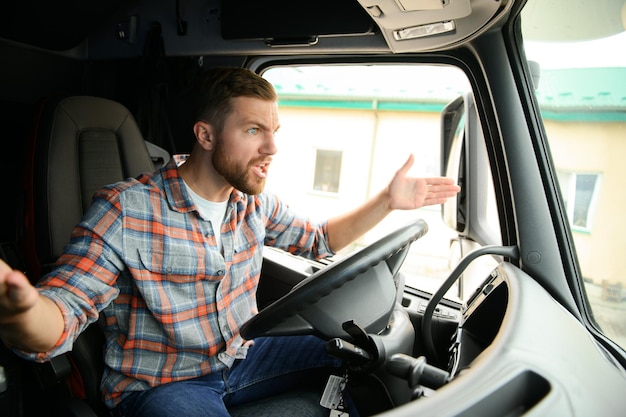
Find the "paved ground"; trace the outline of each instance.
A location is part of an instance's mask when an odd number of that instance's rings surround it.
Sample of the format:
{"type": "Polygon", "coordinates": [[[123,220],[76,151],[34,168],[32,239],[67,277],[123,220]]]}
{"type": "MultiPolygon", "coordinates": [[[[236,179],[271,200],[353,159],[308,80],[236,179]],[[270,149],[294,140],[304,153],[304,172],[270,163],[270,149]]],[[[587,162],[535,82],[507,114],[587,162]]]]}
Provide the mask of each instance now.
{"type": "Polygon", "coordinates": [[[623,293],[621,300],[607,300],[603,295],[603,290],[601,286],[589,283],[587,283],[586,288],[595,319],[607,335],[613,339],[617,343],[621,346],[626,349],[626,300],[623,293]]]}

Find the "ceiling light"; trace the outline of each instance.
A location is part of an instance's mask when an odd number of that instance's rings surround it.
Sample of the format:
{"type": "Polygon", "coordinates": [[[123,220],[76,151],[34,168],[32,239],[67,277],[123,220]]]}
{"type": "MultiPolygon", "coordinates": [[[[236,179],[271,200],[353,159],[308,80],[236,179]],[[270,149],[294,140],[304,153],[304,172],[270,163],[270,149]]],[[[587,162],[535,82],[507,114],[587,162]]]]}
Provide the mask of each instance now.
{"type": "Polygon", "coordinates": [[[432,36],[453,32],[454,32],[456,28],[453,20],[433,23],[423,25],[415,26],[393,31],[394,38],[397,40],[403,40],[427,37],[432,36]]]}

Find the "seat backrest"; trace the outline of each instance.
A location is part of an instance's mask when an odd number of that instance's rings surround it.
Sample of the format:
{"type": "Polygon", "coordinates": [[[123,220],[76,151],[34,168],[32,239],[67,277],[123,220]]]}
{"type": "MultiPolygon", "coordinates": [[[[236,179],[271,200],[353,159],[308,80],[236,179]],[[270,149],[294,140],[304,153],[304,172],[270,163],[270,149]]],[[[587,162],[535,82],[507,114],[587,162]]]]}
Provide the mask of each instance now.
{"type": "MultiPolygon", "coordinates": [[[[80,220],[90,204],[93,193],[104,186],[151,171],[169,161],[168,153],[152,145],[153,158],[133,116],[122,104],[107,99],[88,96],[70,96],[43,100],[39,103],[26,165],[24,243],[24,256],[29,267],[28,271],[31,281],[35,282],[50,269],[69,241],[72,229],[80,220]]],[[[108,415],[108,411],[101,400],[99,387],[103,369],[103,356],[104,336],[98,323],[94,323],[76,340],[72,352],[53,359],[47,372],[53,372],[52,381],[66,380],[74,396],[84,399],[91,409],[86,415],[108,415]],[[56,366],[55,361],[59,364],[70,363],[72,370],[67,374],[67,366],[56,366]]],[[[66,407],[76,407],[80,404],[69,398],[66,407]]],[[[83,415],[78,411],[74,410],[70,415],[83,415]]]]}
{"type": "Polygon", "coordinates": [[[54,263],[69,240],[72,228],[79,222],[90,203],[94,192],[105,185],[154,170],[153,162],[136,122],[129,110],[119,103],[103,98],[87,96],[71,96],[45,100],[41,102],[33,136],[32,147],[29,153],[30,164],[26,164],[27,177],[31,184],[27,186],[25,236],[27,259],[32,268],[33,282],[54,263]]]}

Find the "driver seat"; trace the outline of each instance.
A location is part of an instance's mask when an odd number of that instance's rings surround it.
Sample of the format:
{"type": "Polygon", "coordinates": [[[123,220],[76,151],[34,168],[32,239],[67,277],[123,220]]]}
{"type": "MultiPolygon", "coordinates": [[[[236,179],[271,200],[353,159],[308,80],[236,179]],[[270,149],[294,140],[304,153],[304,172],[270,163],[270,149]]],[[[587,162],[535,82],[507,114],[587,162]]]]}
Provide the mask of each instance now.
{"type": "MultiPolygon", "coordinates": [[[[93,193],[103,186],[155,169],[155,163],[164,157],[162,151],[156,151],[154,161],[131,113],[121,104],[103,98],[87,96],[60,96],[43,99],[38,104],[25,166],[25,208],[23,250],[28,268],[28,276],[33,284],[53,268],[54,263],[61,254],[70,237],[72,229],[81,219],[90,204],[93,193]]],[[[71,352],[52,359],[49,363],[35,364],[44,389],[66,394],[71,397],[68,401],[59,400],[58,411],[73,416],[109,416],[108,409],[101,400],[100,383],[104,367],[103,357],[104,335],[97,321],[89,327],[78,337],[71,352]]]]}
{"type": "MultiPolygon", "coordinates": [[[[43,100],[39,105],[27,160],[25,165],[27,182],[24,186],[26,200],[23,251],[29,269],[28,276],[33,283],[51,269],[68,241],[73,227],[79,222],[90,204],[92,194],[101,187],[154,169],[167,163],[163,158],[163,150],[145,141],[130,111],[119,103],[103,98],[87,96],[64,96],[43,100]]],[[[42,386],[59,393],[59,386],[70,388],[61,390],[69,398],[59,401],[57,414],[73,416],[110,416],[110,412],[101,400],[100,383],[104,367],[103,357],[104,335],[98,322],[89,327],[78,337],[71,352],[52,359],[48,364],[34,364],[42,386]]],[[[322,410],[310,405],[319,403],[319,393],[302,392],[286,394],[237,407],[231,411],[233,416],[306,416],[317,417],[322,410]]]]}

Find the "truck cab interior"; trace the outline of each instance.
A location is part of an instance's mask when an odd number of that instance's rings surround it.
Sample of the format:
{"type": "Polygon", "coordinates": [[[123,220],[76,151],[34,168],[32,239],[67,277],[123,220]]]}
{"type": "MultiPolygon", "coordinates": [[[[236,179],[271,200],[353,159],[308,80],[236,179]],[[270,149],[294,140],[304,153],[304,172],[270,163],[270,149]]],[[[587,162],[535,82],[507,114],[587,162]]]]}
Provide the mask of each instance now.
{"type": "MultiPolygon", "coordinates": [[[[0,258],[36,282],[52,267],[98,188],[160,168],[172,158],[183,164],[193,144],[185,98],[196,74],[217,66],[247,67],[270,81],[278,92],[282,126],[268,187],[299,210],[323,218],[342,212],[382,188],[410,153],[416,157],[415,175],[452,177],[462,188],[458,196],[443,205],[395,214],[335,257],[314,262],[266,246],[258,295],[259,313],[241,329],[243,338],[314,334],[326,340],[328,352],[346,361],[347,388],[361,416],[552,416],[621,415],[626,405],[626,299],[623,255],[626,224],[620,211],[626,201],[619,189],[624,172],[626,118],[625,59],[626,3],[622,0],[583,1],[501,0],[319,0],[315,2],[228,0],[97,0],[84,3],[67,0],[26,0],[0,5],[0,105],[3,193],[0,209],[0,258]]],[[[0,342],[0,413],[9,416],[110,416],[100,397],[104,339],[98,321],[78,338],[72,351],[43,364],[26,361],[0,342]]],[[[231,409],[233,416],[319,415],[320,392],[298,391],[231,409]]]]}

